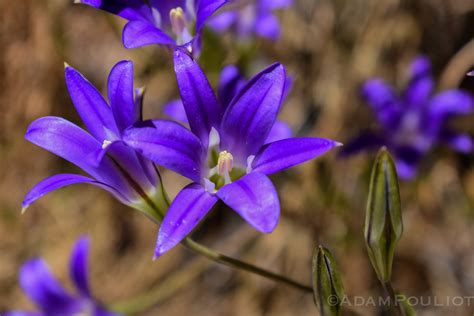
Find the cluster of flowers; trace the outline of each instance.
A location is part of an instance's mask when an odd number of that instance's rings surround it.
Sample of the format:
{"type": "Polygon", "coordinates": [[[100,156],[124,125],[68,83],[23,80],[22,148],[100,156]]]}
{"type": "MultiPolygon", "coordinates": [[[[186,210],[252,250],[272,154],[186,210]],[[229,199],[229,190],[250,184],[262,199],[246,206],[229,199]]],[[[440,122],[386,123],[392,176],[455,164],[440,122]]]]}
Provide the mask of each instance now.
{"type": "MultiPolygon", "coordinates": [[[[308,137],[292,137],[290,128],[276,117],[291,86],[291,80],[286,74],[284,66],[278,63],[269,66],[247,81],[233,65],[222,70],[217,96],[197,61],[201,48],[201,35],[206,22],[217,32],[232,29],[242,38],[256,34],[274,40],[279,36],[279,24],[272,10],[289,6],[292,0],[228,1],[224,0],[83,0],[78,2],[116,14],[128,21],[123,30],[123,44],[127,49],[152,44],[166,45],[174,50],[174,67],[181,98],[165,106],[165,113],[174,120],[144,120],[142,116],[143,89],[134,89],[132,61],[121,61],[114,66],[108,78],[108,102],[93,85],[71,66],[65,65],[65,80],[74,105],[88,131],[60,117],[43,117],[30,124],[25,136],[27,140],[73,163],[89,175],[59,174],[43,180],[30,190],[23,202],[24,210],[37,199],[52,191],[72,184],[89,183],[107,190],[121,202],[142,212],[160,226],[154,257],[161,256],[188,236],[219,199],[232,209],[257,230],[266,233],[272,232],[278,223],[280,208],[277,192],[268,176],[326,153],[341,143],[328,139],[308,137]],[[168,200],[157,166],[171,170],[189,179],[191,183],[182,189],[171,204],[168,200]]],[[[369,80],[364,87],[364,96],[373,107],[384,130],[382,134],[365,135],[350,144],[345,152],[355,151],[363,147],[385,145],[394,150],[401,175],[408,178],[414,176],[418,162],[438,140],[444,140],[459,151],[471,151],[473,142],[465,135],[457,134],[445,127],[445,120],[453,114],[471,113],[473,106],[471,96],[458,90],[447,91],[429,99],[433,84],[428,60],[421,58],[415,61],[412,68],[412,78],[406,92],[399,98],[381,79],[369,80]]],[[[77,297],[67,293],[52,276],[44,262],[38,258],[26,263],[21,271],[20,284],[40,309],[41,313],[11,312],[6,315],[70,315],[80,313],[99,315],[115,315],[105,310],[92,298],[87,280],[87,239],[82,238],[77,243],[71,259],[71,276],[79,292],[77,297]]]]}

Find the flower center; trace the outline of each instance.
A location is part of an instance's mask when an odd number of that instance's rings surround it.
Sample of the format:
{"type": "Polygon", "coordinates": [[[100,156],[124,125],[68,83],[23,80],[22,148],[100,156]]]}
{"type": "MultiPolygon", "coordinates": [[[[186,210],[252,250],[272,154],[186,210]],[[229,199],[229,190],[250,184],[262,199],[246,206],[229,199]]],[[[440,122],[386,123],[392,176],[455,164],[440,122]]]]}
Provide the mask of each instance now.
{"type": "Polygon", "coordinates": [[[238,160],[234,162],[234,157],[230,151],[220,149],[220,136],[218,131],[213,127],[210,132],[209,137],[209,141],[207,153],[207,165],[208,169],[207,176],[204,177],[203,184],[208,192],[214,193],[223,186],[239,179],[251,170],[247,165],[247,170],[238,160]]]}
{"type": "Polygon", "coordinates": [[[191,38],[190,34],[188,30],[189,23],[186,17],[185,13],[181,7],[177,7],[170,10],[169,15],[172,32],[176,35],[176,41],[178,45],[182,45],[189,41],[191,38]]]}
{"type": "Polygon", "coordinates": [[[396,142],[403,145],[407,145],[414,146],[420,149],[427,149],[430,145],[431,141],[424,135],[420,129],[421,121],[420,114],[415,112],[408,112],[404,117],[402,121],[398,131],[395,136],[396,142]]]}
{"type": "Polygon", "coordinates": [[[209,162],[209,170],[207,176],[204,180],[206,183],[206,187],[209,187],[209,192],[214,192],[223,186],[237,180],[245,174],[245,170],[244,169],[234,165],[234,158],[232,154],[226,150],[218,152],[214,149],[210,151],[209,162]]]}

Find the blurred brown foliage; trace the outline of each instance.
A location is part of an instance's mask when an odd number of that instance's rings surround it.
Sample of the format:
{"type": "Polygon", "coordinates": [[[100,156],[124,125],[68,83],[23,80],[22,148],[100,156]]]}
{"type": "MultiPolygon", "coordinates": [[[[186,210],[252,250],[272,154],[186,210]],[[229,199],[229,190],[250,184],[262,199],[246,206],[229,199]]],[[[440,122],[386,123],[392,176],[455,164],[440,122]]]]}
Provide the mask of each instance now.
{"type": "MultiPolygon", "coordinates": [[[[1,0],[0,6],[0,236],[0,309],[33,308],[18,286],[17,273],[22,263],[33,256],[44,256],[60,279],[67,283],[67,263],[72,243],[82,233],[92,237],[91,273],[94,292],[106,302],[117,302],[163,284],[158,304],[147,315],[317,315],[311,295],[241,272],[231,270],[197,258],[179,247],[155,262],[151,262],[157,228],[143,216],[119,204],[105,192],[86,186],[67,188],[43,198],[21,217],[20,206],[25,192],[43,177],[60,172],[78,172],[75,167],[24,140],[23,135],[29,122],[41,116],[58,115],[78,123],[79,119],[68,96],[63,79],[63,60],[68,62],[104,91],[108,70],[120,59],[134,59],[137,85],[147,85],[146,118],[159,117],[162,104],[178,95],[169,53],[157,47],[127,50],[122,47],[119,35],[123,22],[102,12],[63,0],[1,0]],[[185,273],[185,284],[167,278],[185,273]]],[[[364,80],[375,75],[382,76],[395,85],[403,87],[407,63],[418,53],[426,53],[432,60],[442,88],[460,84],[474,92],[474,78],[463,77],[474,61],[474,49],[457,58],[456,53],[474,38],[474,0],[296,0],[293,8],[279,12],[283,26],[283,34],[277,44],[259,40],[253,49],[260,58],[248,71],[254,73],[265,64],[280,60],[295,78],[294,88],[281,116],[299,133],[347,141],[362,129],[376,126],[372,113],[359,97],[358,90],[364,80]]],[[[204,243],[309,284],[311,255],[315,246],[321,243],[332,250],[339,264],[348,295],[377,295],[379,287],[366,255],[362,231],[370,164],[374,155],[366,154],[339,160],[334,152],[274,177],[281,197],[282,215],[279,227],[272,235],[259,235],[221,205],[198,235],[204,243]]],[[[419,180],[401,184],[405,232],[396,251],[393,276],[395,286],[410,296],[471,296],[474,292],[474,158],[439,149],[426,160],[419,180]]],[[[459,307],[418,307],[419,315],[473,315],[474,305],[459,307]]],[[[221,38],[222,63],[242,62],[232,37],[221,38]]],[[[163,173],[172,197],[186,181],[168,172],[163,173]]],[[[474,125],[471,117],[454,122],[459,128],[474,133],[474,125]]],[[[371,306],[356,308],[364,315],[375,314],[371,306]]],[[[204,63],[213,77],[217,75],[203,55],[204,63]]]]}

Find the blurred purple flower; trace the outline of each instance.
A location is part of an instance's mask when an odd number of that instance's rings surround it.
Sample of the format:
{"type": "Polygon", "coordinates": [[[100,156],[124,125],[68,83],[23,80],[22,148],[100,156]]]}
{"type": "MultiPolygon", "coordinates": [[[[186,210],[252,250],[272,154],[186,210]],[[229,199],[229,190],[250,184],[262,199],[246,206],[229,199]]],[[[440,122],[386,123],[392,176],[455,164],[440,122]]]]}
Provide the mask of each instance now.
{"type": "Polygon", "coordinates": [[[175,70],[180,91],[191,131],[177,123],[165,120],[154,120],[127,130],[123,139],[131,146],[136,148],[147,158],[192,180],[177,196],[168,210],[160,229],[155,255],[159,256],[173,247],[189,234],[211,209],[219,198],[259,231],[266,233],[272,232],[278,223],[280,208],[277,193],[267,175],[275,173],[321,155],[339,144],[335,141],[318,138],[290,138],[264,144],[275,121],[284,95],[286,79],[284,66],[276,63],[258,74],[240,89],[238,93],[227,106],[223,107],[215,95],[206,77],[197,63],[187,53],[177,50],[175,54],[175,70]]]}
{"type": "Polygon", "coordinates": [[[71,67],[66,65],[65,70],[66,83],[72,100],[79,114],[90,133],[63,118],[50,116],[37,119],[28,127],[25,138],[29,141],[71,162],[89,174],[93,178],[72,174],[58,174],[43,180],[29,191],[22,204],[24,210],[36,200],[51,191],[76,183],[89,183],[100,187],[110,192],[123,203],[141,211],[156,221],[160,218],[156,210],[165,199],[158,173],[153,163],[143,157],[132,148],[122,142],[122,134],[127,127],[142,120],[141,115],[143,90],[137,89],[134,96],[133,81],[133,64],[129,61],[121,61],[114,66],[110,73],[108,80],[108,88],[109,106],[98,90],[77,71],[71,67]]]}
{"type": "Polygon", "coordinates": [[[210,16],[223,5],[227,2],[224,0],[112,0],[76,0],[77,3],[81,3],[104,10],[128,20],[124,28],[122,37],[123,43],[126,48],[134,48],[146,45],[155,44],[184,47],[189,51],[196,53],[200,45],[199,38],[204,25],[210,16]]]}
{"type": "Polygon", "coordinates": [[[365,148],[377,148],[383,145],[387,146],[395,157],[398,173],[401,178],[410,179],[416,176],[419,163],[425,154],[438,143],[443,142],[455,150],[466,153],[473,150],[473,141],[469,135],[456,132],[446,125],[448,119],[455,115],[462,115],[472,113],[474,109],[473,99],[468,93],[455,89],[444,91],[432,96],[434,83],[431,71],[431,63],[426,57],[418,57],[412,62],[410,70],[410,80],[406,89],[399,95],[381,79],[373,79],[366,82],[363,87],[362,92],[363,97],[373,109],[382,128],[382,133],[364,133],[344,147],[343,154],[349,154],[365,148]]]}
{"type": "MultiPolygon", "coordinates": [[[[227,107],[238,93],[241,88],[248,82],[241,74],[236,66],[232,65],[227,65],[221,72],[218,87],[218,94],[220,102],[224,107],[227,107]]],[[[183,103],[179,98],[170,102],[164,106],[164,113],[173,119],[186,125],[189,125],[185,109],[183,103]]],[[[265,142],[268,143],[292,137],[292,132],[290,127],[285,122],[278,120],[276,120],[265,142]]],[[[284,99],[289,94],[293,81],[291,77],[287,77],[285,83],[284,99]]],[[[285,102],[283,98],[282,103],[285,102]]]]}
{"type": "Polygon", "coordinates": [[[76,243],[71,255],[70,264],[70,276],[77,291],[77,294],[72,294],[67,291],[52,274],[46,262],[40,258],[33,259],[25,263],[21,270],[19,279],[21,287],[28,296],[37,306],[40,310],[39,312],[23,311],[13,311],[7,312],[1,315],[8,316],[77,315],[108,316],[120,315],[105,310],[92,296],[88,279],[88,265],[89,239],[85,237],[81,237],[76,243]]]}
{"type": "Polygon", "coordinates": [[[291,6],[293,0],[232,0],[229,5],[233,5],[237,8],[224,11],[218,14],[209,21],[209,25],[218,32],[223,32],[230,29],[236,32],[239,37],[246,38],[250,37],[254,34],[273,40],[277,40],[280,34],[280,25],[277,17],[273,14],[273,10],[291,6]]]}

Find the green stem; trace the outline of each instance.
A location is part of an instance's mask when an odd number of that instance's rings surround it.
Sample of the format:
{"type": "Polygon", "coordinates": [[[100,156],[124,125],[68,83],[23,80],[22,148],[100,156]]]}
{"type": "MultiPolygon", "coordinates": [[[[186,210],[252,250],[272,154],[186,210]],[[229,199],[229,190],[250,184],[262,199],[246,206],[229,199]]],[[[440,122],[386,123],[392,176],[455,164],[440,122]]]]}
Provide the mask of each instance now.
{"type": "Polygon", "coordinates": [[[390,299],[390,310],[393,316],[405,316],[405,312],[401,303],[397,300],[397,296],[390,281],[383,283],[383,287],[390,299]]]}
{"type": "Polygon", "coordinates": [[[304,291],[308,293],[312,293],[313,291],[312,287],[307,285],[302,284],[285,276],[275,273],[251,264],[245,262],[222,254],[201,244],[200,244],[189,238],[185,238],[182,242],[182,245],[189,249],[206,257],[218,263],[222,264],[238,269],[258,275],[274,281],[286,284],[300,290],[304,291]]]}
{"type": "MultiPolygon", "coordinates": [[[[302,284],[285,276],[275,273],[259,267],[234,258],[225,255],[218,252],[199,243],[188,237],[181,242],[181,244],[189,249],[214,261],[237,269],[256,274],[271,280],[289,285],[300,290],[310,293],[314,293],[312,287],[307,285],[302,284]]],[[[155,207],[156,211],[164,217],[164,212],[156,207],[153,202],[150,206],[155,207]]],[[[165,198],[163,203],[170,205],[166,194],[162,194],[165,198]]],[[[162,187],[163,193],[164,191],[164,187],[162,187]]]]}

